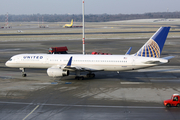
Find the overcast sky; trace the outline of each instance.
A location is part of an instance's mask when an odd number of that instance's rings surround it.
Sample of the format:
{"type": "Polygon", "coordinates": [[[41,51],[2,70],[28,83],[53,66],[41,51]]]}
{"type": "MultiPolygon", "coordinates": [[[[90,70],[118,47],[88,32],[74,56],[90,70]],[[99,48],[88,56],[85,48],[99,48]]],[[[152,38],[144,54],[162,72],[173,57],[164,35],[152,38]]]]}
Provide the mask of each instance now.
{"type": "MultiPolygon", "coordinates": [[[[112,14],[120,14],[118,13],[127,14],[143,13],[152,12],[166,12],[168,9],[170,13],[171,12],[180,11],[180,0],[85,0],[85,14],[105,14],[103,13],[112,14]]],[[[0,0],[0,15],[5,14],[8,12],[10,14],[38,14],[36,13],[45,14],[81,14],[82,12],[82,0],[0,0]]]]}

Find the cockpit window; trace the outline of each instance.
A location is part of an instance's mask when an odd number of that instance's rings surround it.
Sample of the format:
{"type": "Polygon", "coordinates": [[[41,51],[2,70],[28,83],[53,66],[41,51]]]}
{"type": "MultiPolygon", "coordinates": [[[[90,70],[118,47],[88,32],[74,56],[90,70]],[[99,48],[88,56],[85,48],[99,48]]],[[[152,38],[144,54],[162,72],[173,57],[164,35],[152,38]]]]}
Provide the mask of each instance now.
{"type": "Polygon", "coordinates": [[[12,59],[9,59],[9,61],[12,61],[12,59]]]}

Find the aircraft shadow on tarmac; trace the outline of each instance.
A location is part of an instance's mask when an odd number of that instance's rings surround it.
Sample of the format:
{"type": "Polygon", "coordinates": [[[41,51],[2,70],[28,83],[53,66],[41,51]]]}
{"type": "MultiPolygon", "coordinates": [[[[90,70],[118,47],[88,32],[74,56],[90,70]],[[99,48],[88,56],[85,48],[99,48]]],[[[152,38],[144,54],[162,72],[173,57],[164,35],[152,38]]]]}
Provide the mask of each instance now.
{"type": "MultiPolygon", "coordinates": [[[[178,69],[173,69],[169,70],[158,70],[151,72],[153,71],[149,72],[122,72],[118,73],[114,72],[102,72],[96,73],[96,77],[94,78],[87,78],[86,76],[84,80],[92,81],[97,80],[113,80],[111,81],[115,80],[118,81],[116,80],[127,82],[150,82],[151,79],[155,80],[159,79],[157,80],[173,79],[177,79],[178,77],[178,73],[173,73],[173,71],[180,70],[178,69]],[[169,72],[170,70],[171,72],[169,72]]],[[[71,81],[77,80],[73,78],[75,78],[75,75],[71,75],[69,76],[68,76],[61,78],[62,81],[73,80],[71,81]]],[[[53,80],[60,80],[60,79],[56,78],[53,80]]],[[[85,76],[84,74],[83,76],[85,76]]]]}

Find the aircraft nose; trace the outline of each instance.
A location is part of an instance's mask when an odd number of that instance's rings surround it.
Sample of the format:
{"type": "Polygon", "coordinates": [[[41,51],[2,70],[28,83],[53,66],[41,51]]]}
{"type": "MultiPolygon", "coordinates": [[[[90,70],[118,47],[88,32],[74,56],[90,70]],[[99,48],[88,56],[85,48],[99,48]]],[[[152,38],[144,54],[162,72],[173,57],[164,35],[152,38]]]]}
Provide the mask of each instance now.
{"type": "Polygon", "coordinates": [[[9,61],[8,61],[4,64],[7,66],[9,66],[9,61]]]}

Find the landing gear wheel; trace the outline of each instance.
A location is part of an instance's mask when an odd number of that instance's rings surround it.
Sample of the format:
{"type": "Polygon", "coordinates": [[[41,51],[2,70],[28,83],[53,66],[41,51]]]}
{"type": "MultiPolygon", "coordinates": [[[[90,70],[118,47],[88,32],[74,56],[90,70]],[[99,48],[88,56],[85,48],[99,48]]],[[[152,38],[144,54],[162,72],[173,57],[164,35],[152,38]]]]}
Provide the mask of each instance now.
{"type": "Polygon", "coordinates": [[[84,77],[82,76],[81,75],[80,80],[84,80],[84,77]]]}
{"type": "Polygon", "coordinates": [[[180,107],[180,104],[179,103],[175,106],[180,107]]]}
{"type": "Polygon", "coordinates": [[[95,74],[93,73],[88,73],[86,76],[89,78],[94,78],[95,76],[95,74]]]}
{"type": "Polygon", "coordinates": [[[171,107],[171,105],[169,103],[165,106],[167,107],[171,107]]]}
{"type": "Polygon", "coordinates": [[[75,79],[82,80],[84,80],[84,77],[82,76],[76,76],[75,79]]]}
{"type": "Polygon", "coordinates": [[[91,73],[91,77],[94,78],[95,76],[94,72],[92,75],[91,73]]]}
{"type": "Polygon", "coordinates": [[[22,77],[26,77],[27,76],[25,72],[25,68],[19,68],[22,72],[22,77]]]}
{"type": "Polygon", "coordinates": [[[22,77],[26,77],[28,75],[26,74],[22,74],[22,77]]]}
{"type": "Polygon", "coordinates": [[[90,74],[85,75],[89,78],[90,76],[90,74]]]}

